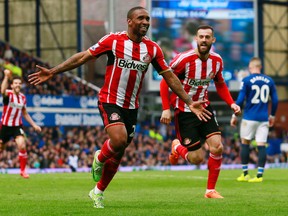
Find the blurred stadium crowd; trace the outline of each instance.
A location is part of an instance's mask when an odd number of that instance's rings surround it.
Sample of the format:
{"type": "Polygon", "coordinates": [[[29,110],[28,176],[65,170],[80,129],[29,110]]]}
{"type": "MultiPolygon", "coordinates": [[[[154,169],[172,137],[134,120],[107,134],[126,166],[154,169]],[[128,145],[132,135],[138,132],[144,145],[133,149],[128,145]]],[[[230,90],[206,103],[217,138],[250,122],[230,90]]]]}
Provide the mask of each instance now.
{"type": "MultiPolygon", "coordinates": [[[[24,128],[27,136],[28,166],[31,168],[69,168],[73,167],[74,169],[91,167],[93,159],[94,152],[102,147],[102,143],[108,138],[102,126],[92,127],[88,126],[70,127],[59,127],[42,127],[42,131],[40,135],[33,131],[31,127],[24,128]]],[[[12,47],[8,44],[0,41],[0,79],[3,79],[3,69],[7,67],[23,77],[24,84],[22,92],[25,94],[70,95],[80,95],[93,96],[98,95],[96,91],[66,75],[58,76],[44,84],[35,87],[28,84],[27,79],[28,74],[34,72],[36,64],[48,66],[49,68],[49,63],[44,63],[35,58],[12,47]]],[[[174,126],[157,125],[157,126],[144,122],[137,124],[136,133],[134,139],[127,149],[122,161],[121,166],[154,166],[169,165],[168,157],[170,153],[171,143],[175,136],[174,126]]],[[[273,130],[270,132],[267,150],[268,156],[268,162],[273,163],[284,162],[288,162],[288,152],[281,152],[280,147],[281,143],[288,143],[288,132],[273,130]]],[[[224,147],[223,160],[223,164],[241,164],[239,153],[240,143],[239,135],[236,132],[233,137],[227,136],[223,132],[222,136],[224,147]]],[[[18,168],[18,152],[13,140],[7,143],[0,156],[0,168],[18,168]]],[[[250,162],[254,164],[257,162],[257,149],[255,145],[251,145],[250,162]]],[[[204,143],[203,148],[203,154],[209,155],[207,149],[204,143]]],[[[179,165],[188,164],[183,159],[179,159],[179,165]]],[[[207,160],[202,163],[206,164],[207,160]]]]}
{"type": "MultiPolygon", "coordinates": [[[[35,71],[36,65],[44,66],[49,68],[49,63],[44,63],[36,58],[32,57],[32,56],[13,47],[6,43],[0,41],[0,68],[6,68],[12,70],[13,74],[16,74],[23,77],[23,81],[24,83],[22,91],[25,94],[30,94],[53,95],[61,95],[63,96],[68,95],[72,95],[76,96],[80,95],[93,96],[97,95],[97,92],[80,82],[75,81],[72,76],[62,75],[57,76],[42,85],[33,86],[29,84],[27,79],[29,74],[35,71]]],[[[3,74],[1,69],[0,79],[3,80],[3,74]]]]}

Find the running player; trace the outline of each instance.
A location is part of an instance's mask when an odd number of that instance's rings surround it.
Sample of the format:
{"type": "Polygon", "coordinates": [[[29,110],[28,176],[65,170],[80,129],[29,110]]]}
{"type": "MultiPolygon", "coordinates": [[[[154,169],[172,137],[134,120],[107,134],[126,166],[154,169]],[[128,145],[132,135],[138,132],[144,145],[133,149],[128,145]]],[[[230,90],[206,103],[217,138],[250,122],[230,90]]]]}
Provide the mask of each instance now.
{"type": "Polygon", "coordinates": [[[116,173],[125,150],[132,140],[134,136],[139,105],[139,96],[143,81],[150,62],[161,76],[165,79],[169,86],[187,105],[196,115],[199,119],[205,121],[210,118],[211,113],[201,105],[206,101],[195,102],[186,94],[179,80],[171,71],[165,61],[163,53],[159,45],[145,36],[150,26],[150,17],[148,11],[144,8],[139,6],[128,10],[127,17],[128,30],[121,32],[108,34],[101,39],[87,50],[74,55],[67,60],[52,69],[48,69],[38,66],[40,71],[30,75],[28,80],[33,84],[39,84],[62,72],[73,69],[83,64],[104,54],[108,57],[104,84],[99,93],[99,102],[98,106],[101,114],[106,131],[109,137],[105,142],[100,150],[96,151],[92,168],[93,179],[97,182],[95,188],[90,191],[89,195],[94,202],[94,207],[99,208],[103,208],[103,193],[116,173]]]}
{"type": "MultiPolygon", "coordinates": [[[[160,121],[168,125],[172,120],[170,108],[170,102],[175,110],[175,125],[177,137],[172,143],[171,152],[169,159],[171,164],[177,164],[179,156],[193,164],[199,164],[203,161],[204,157],[201,147],[205,141],[208,145],[210,153],[208,161],[208,178],[206,191],[204,197],[207,198],[224,198],[215,189],[219,174],[222,161],[222,156],[223,146],[221,140],[221,133],[215,116],[212,114],[212,118],[207,121],[200,121],[194,113],[190,111],[185,103],[178,96],[173,93],[170,98],[168,86],[163,79],[160,84],[160,94],[162,99],[163,111],[160,121]]],[[[202,25],[197,28],[196,36],[197,48],[181,53],[174,58],[170,64],[171,67],[180,80],[185,90],[189,95],[193,101],[199,101],[206,100],[208,101],[202,105],[208,110],[213,113],[213,110],[208,99],[208,87],[212,79],[219,95],[237,115],[241,112],[240,108],[233,100],[222,75],[223,65],[223,61],[220,55],[211,51],[212,44],[215,42],[214,31],[212,27],[207,25],[202,25]]]]}
{"type": "Polygon", "coordinates": [[[25,135],[23,128],[22,117],[24,117],[27,121],[37,132],[41,132],[41,127],[36,124],[28,113],[26,107],[26,98],[24,94],[20,92],[22,86],[22,82],[21,78],[16,76],[12,78],[12,72],[6,68],[4,71],[4,78],[1,85],[1,92],[3,99],[3,109],[1,122],[0,145],[5,145],[10,139],[12,137],[14,138],[16,143],[19,150],[18,156],[20,165],[20,175],[24,178],[29,178],[29,174],[26,172],[27,156],[26,146],[25,135]],[[11,79],[11,89],[8,89],[9,85],[9,79],[11,79]]]}

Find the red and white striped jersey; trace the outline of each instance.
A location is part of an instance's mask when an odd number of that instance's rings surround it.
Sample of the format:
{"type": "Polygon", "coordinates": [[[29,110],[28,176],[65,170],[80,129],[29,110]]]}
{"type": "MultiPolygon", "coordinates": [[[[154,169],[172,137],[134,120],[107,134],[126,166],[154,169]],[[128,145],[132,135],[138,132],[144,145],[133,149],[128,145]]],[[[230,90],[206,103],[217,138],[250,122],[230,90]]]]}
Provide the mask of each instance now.
{"type": "Polygon", "coordinates": [[[140,43],[136,43],[129,39],[127,32],[123,31],[124,32],[113,33],[106,35],[88,50],[93,56],[98,57],[103,54],[108,55],[104,84],[99,93],[99,100],[104,103],[116,104],[121,107],[129,109],[135,109],[139,107],[138,97],[142,86],[144,77],[148,69],[149,64],[152,64],[159,74],[161,74],[169,69],[168,65],[165,61],[163,53],[159,45],[151,40],[147,37],[144,37],[140,43]]]}
{"type": "Polygon", "coordinates": [[[13,93],[13,91],[9,89],[9,91],[7,88],[6,92],[6,96],[3,95],[3,106],[4,104],[1,120],[1,124],[5,126],[18,126],[22,125],[22,110],[27,107],[26,106],[27,100],[26,102],[26,97],[24,94],[20,93],[18,95],[13,93]]]}
{"type": "MultiPolygon", "coordinates": [[[[205,61],[201,60],[195,51],[196,50],[191,50],[179,54],[171,61],[170,65],[175,74],[177,75],[181,82],[185,91],[192,99],[194,101],[204,100],[204,99],[208,100],[208,88],[211,80],[218,82],[224,82],[224,79],[222,75],[223,65],[223,61],[220,55],[214,52],[210,52],[208,59],[205,61]]],[[[171,98],[171,103],[173,108],[177,108],[181,111],[187,112],[191,112],[189,108],[176,94],[172,93],[171,98]]],[[[202,105],[206,107],[210,104],[210,100],[206,103],[202,105]]]]}

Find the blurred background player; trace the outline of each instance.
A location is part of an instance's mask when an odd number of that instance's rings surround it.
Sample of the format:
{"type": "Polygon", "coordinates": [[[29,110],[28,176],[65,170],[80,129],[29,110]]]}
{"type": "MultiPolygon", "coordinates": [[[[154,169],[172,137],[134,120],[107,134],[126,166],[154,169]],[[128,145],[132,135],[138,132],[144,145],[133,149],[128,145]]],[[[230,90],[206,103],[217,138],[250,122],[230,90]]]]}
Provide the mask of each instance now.
{"type": "MultiPolygon", "coordinates": [[[[268,75],[261,74],[262,64],[260,58],[254,57],[249,61],[249,70],[251,74],[243,79],[238,97],[236,103],[242,107],[245,99],[246,101],[243,117],[240,128],[241,146],[241,151],[240,153],[243,173],[237,179],[237,181],[259,182],[263,182],[263,174],[266,161],[266,144],[269,131],[269,127],[273,127],[275,120],[275,116],[278,105],[278,98],[275,83],[268,75]],[[258,169],[257,176],[251,179],[248,173],[248,167],[250,151],[249,145],[254,137],[257,144],[258,154],[258,169]],[[271,113],[270,116],[268,111],[269,101],[270,96],[272,101],[271,113]]],[[[230,123],[234,128],[237,124],[237,117],[233,114],[230,123]]]]}
{"type": "Polygon", "coordinates": [[[16,76],[12,77],[12,72],[6,68],[4,71],[4,78],[1,85],[1,92],[3,99],[3,110],[2,114],[1,123],[0,144],[5,146],[5,143],[9,141],[12,136],[16,143],[19,150],[19,154],[18,154],[20,166],[20,175],[24,178],[29,178],[29,176],[25,170],[27,162],[27,155],[25,138],[25,134],[23,128],[22,117],[24,117],[27,121],[37,132],[41,132],[41,128],[36,124],[28,113],[26,109],[26,98],[24,94],[20,92],[22,85],[22,81],[20,77],[16,76]],[[10,78],[11,80],[11,89],[8,89],[10,78]]]}
{"type": "Polygon", "coordinates": [[[193,49],[197,47],[197,43],[195,39],[196,33],[197,33],[197,29],[200,24],[200,21],[193,19],[195,20],[188,20],[183,26],[181,30],[181,36],[175,39],[174,42],[174,46],[177,50],[178,52],[182,52],[193,49]]]}
{"type": "MultiPolygon", "coordinates": [[[[175,112],[175,126],[177,137],[172,143],[170,159],[170,163],[173,165],[177,164],[179,155],[189,162],[198,165],[205,159],[201,147],[202,143],[206,142],[209,147],[210,153],[208,161],[208,179],[206,192],[204,198],[223,198],[215,189],[219,174],[222,161],[222,156],[223,146],[221,140],[221,133],[214,113],[209,121],[201,121],[192,113],[181,99],[172,93],[171,98],[169,96],[169,89],[164,79],[160,84],[160,93],[162,100],[163,111],[160,119],[161,123],[169,124],[171,121],[170,100],[175,112]]],[[[202,105],[213,114],[213,111],[208,100],[208,88],[211,80],[213,80],[219,95],[237,115],[241,112],[240,107],[236,104],[232,98],[224,79],[222,75],[223,67],[223,61],[220,55],[211,51],[212,44],[216,41],[213,28],[207,25],[202,25],[197,28],[196,36],[197,48],[181,53],[174,58],[170,64],[172,69],[181,82],[184,89],[193,101],[199,101],[206,100],[208,101],[202,105]]]]}

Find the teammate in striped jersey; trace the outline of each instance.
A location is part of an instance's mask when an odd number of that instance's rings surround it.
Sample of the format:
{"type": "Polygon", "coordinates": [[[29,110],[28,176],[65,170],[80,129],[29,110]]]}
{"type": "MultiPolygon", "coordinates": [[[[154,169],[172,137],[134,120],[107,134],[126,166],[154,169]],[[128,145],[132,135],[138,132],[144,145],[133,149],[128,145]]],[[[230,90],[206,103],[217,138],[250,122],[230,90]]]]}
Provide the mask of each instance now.
{"type": "Polygon", "coordinates": [[[39,71],[30,75],[28,80],[32,84],[37,85],[49,79],[55,75],[75,68],[90,60],[97,58],[104,54],[108,56],[104,84],[99,93],[99,102],[98,106],[101,114],[106,131],[109,137],[103,145],[101,150],[96,151],[92,167],[93,178],[97,183],[94,189],[90,191],[89,195],[94,202],[94,207],[99,208],[103,208],[103,193],[116,173],[125,150],[132,140],[134,136],[139,105],[139,96],[143,81],[150,62],[161,76],[165,79],[169,86],[187,105],[192,112],[201,120],[205,121],[210,118],[211,113],[201,105],[206,101],[198,102],[192,102],[192,99],[185,92],[178,78],[172,72],[170,68],[165,61],[163,53],[159,45],[145,36],[150,26],[150,17],[148,11],[142,7],[134,7],[128,11],[127,18],[128,30],[123,32],[111,33],[105,36],[87,50],[75,54],[67,60],[52,69],[49,69],[38,66],[39,71]]]}
{"type": "Polygon", "coordinates": [[[1,92],[3,99],[3,110],[1,119],[1,123],[0,144],[3,145],[9,141],[12,136],[15,140],[20,153],[18,155],[20,166],[20,175],[24,178],[29,178],[28,174],[25,170],[27,162],[27,155],[25,138],[25,134],[23,130],[22,117],[24,117],[27,121],[37,132],[41,132],[41,127],[36,124],[28,113],[26,109],[26,98],[24,94],[19,91],[21,91],[22,81],[20,77],[12,77],[11,71],[5,68],[4,73],[4,78],[1,85],[1,92]],[[11,89],[8,89],[9,85],[9,78],[12,78],[11,85],[11,89]]]}
{"type": "MultiPolygon", "coordinates": [[[[275,116],[278,105],[278,98],[275,84],[271,77],[261,73],[262,64],[260,58],[254,56],[249,63],[249,70],[251,74],[242,80],[241,87],[236,103],[242,107],[245,101],[246,102],[243,116],[240,128],[241,146],[241,154],[240,152],[243,173],[237,178],[237,181],[244,182],[263,182],[263,174],[266,161],[266,144],[269,131],[269,127],[273,127],[275,120],[275,116]],[[258,154],[258,169],[257,176],[251,179],[248,170],[250,151],[249,145],[254,137],[257,144],[258,154]],[[269,114],[269,97],[272,103],[270,115],[269,114]]],[[[234,128],[237,124],[237,117],[233,115],[230,122],[234,128]]]]}
{"type": "MultiPolygon", "coordinates": [[[[218,124],[214,115],[207,122],[199,120],[195,114],[190,111],[185,103],[178,96],[173,93],[170,98],[168,85],[163,79],[160,84],[160,93],[162,100],[163,112],[160,120],[162,123],[169,124],[172,118],[170,108],[171,103],[175,111],[174,116],[177,138],[172,143],[171,153],[169,157],[171,165],[176,165],[178,161],[179,155],[190,163],[199,164],[203,161],[204,157],[201,147],[204,140],[209,147],[210,153],[208,161],[208,174],[207,189],[204,198],[223,198],[215,189],[219,174],[222,161],[222,156],[223,146],[221,140],[221,133],[218,124]]],[[[223,61],[220,55],[211,51],[211,45],[215,42],[214,31],[211,26],[203,25],[198,27],[196,36],[197,48],[181,53],[173,59],[170,65],[174,72],[180,80],[187,94],[191,97],[193,101],[201,101],[205,100],[208,101],[202,105],[212,113],[213,113],[208,97],[208,87],[212,79],[219,95],[237,115],[241,112],[240,107],[234,102],[222,76],[223,65],[223,61]]]]}

